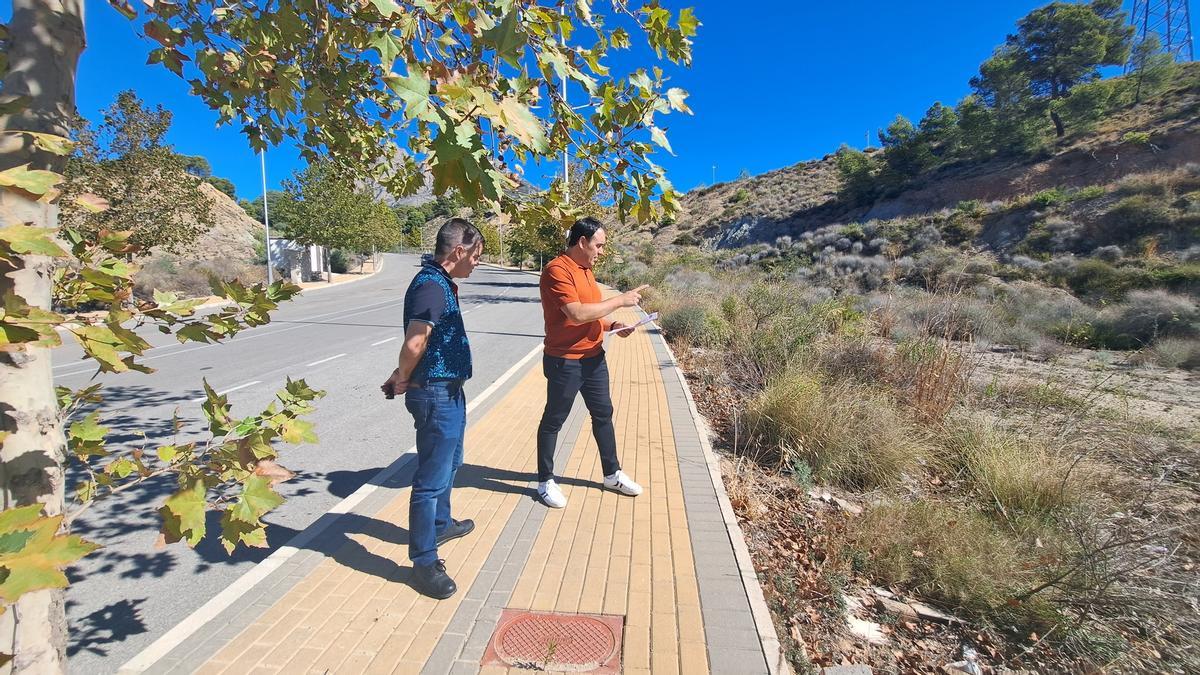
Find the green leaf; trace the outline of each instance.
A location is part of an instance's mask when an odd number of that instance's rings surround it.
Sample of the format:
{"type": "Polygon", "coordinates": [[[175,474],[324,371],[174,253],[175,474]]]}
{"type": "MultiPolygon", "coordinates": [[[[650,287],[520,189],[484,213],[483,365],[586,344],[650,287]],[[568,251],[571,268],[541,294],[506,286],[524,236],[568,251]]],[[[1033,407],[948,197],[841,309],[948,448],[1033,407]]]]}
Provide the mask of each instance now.
{"type": "Polygon", "coordinates": [[[550,147],[540,120],[535,116],[529,108],[514,97],[508,97],[499,102],[499,108],[503,121],[504,126],[509,133],[517,137],[521,143],[539,153],[546,153],[550,147]]]}
{"type": "Polygon", "coordinates": [[[266,527],[260,523],[249,523],[235,519],[231,516],[231,512],[227,511],[221,518],[221,542],[227,553],[233,553],[239,543],[243,543],[248,546],[262,548],[267,546],[266,527]]]}
{"type": "Polygon", "coordinates": [[[311,443],[316,443],[318,438],[314,430],[314,423],[308,421],[297,419],[290,419],[282,424],[280,431],[280,435],[283,441],[290,444],[311,443]]]}
{"type": "Polygon", "coordinates": [[[4,294],[4,307],[0,314],[0,351],[22,349],[25,345],[34,344],[47,347],[53,347],[61,344],[61,340],[55,328],[66,320],[61,315],[26,304],[24,300],[11,291],[4,294]]]}
{"type": "Polygon", "coordinates": [[[429,110],[430,97],[429,80],[420,67],[410,63],[408,76],[403,77],[396,75],[392,75],[385,78],[388,85],[397,96],[405,102],[405,116],[409,119],[414,119],[424,116],[429,110]]]}
{"type": "Polygon", "coordinates": [[[230,511],[231,517],[242,522],[257,523],[260,517],[284,502],[283,497],[273,490],[267,477],[251,474],[244,482],[242,493],[237,502],[230,511]]]}
{"type": "Polygon", "coordinates": [[[4,510],[0,515],[0,539],[6,543],[0,551],[0,567],[8,571],[0,583],[0,598],[11,603],[27,592],[51,588],[65,588],[69,582],[61,570],[96,549],[96,545],[86,541],[75,535],[59,536],[58,531],[63,517],[42,517],[40,504],[4,510]]]}
{"type": "Polygon", "coordinates": [[[33,531],[25,530],[23,531],[11,531],[0,534],[0,556],[14,554],[24,549],[29,540],[36,534],[33,531]]]}
{"type": "Polygon", "coordinates": [[[123,457],[115,459],[107,464],[103,469],[106,474],[114,476],[119,479],[127,478],[130,475],[137,469],[136,463],[129,459],[123,457]]]}
{"type": "Polygon", "coordinates": [[[94,500],[97,488],[97,481],[87,481],[82,481],[77,485],[76,492],[76,498],[81,503],[85,503],[94,500]]]}
{"type": "Polygon", "coordinates": [[[392,0],[371,0],[371,2],[377,9],[384,18],[389,17],[399,12],[400,10],[399,6],[392,0]]]}
{"type": "Polygon", "coordinates": [[[24,164],[0,172],[0,186],[18,190],[45,199],[52,196],[56,193],[55,186],[64,180],[62,175],[47,170],[29,170],[29,164],[24,164]]]}
{"type": "Polygon", "coordinates": [[[175,445],[160,446],[156,451],[158,458],[162,461],[169,464],[172,463],[178,454],[178,449],[175,445]]]}
{"type": "Polygon", "coordinates": [[[679,14],[678,24],[681,34],[685,37],[691,37],[696,35],[697,29],[701,24],[696,17],[692,8],[683,8],[679,14]]]}
{"type": "Polygon", "coordinates": [[[168,544],[182,540],[186,540],[189,546],[194,546],[202,540],[206,531],[205,516],[207,487],[202,479],[194,479],[191,484],[168,498],[159,511],[163,518],[162,533],[168,544]]]}
{"type": "Polygon", "coordinates": [[[9,250],[19,255],[29,254],[56,257],[64,257],[69,254],[55,241],[55,230],[51,228],[42,228],[25,225],[11,225],[0,230],[0,243],[9,250]]]}
{"type": "Polygon", "coordinates": [[[102,441],[110,429],[99,424],[99,412],[92,412],[83,420],[73,423],[70,428],[69,434],[71,438],[84,442],[93,441],[102,441]]]}
{"type": "Polygon", "coordinates": [[[482,32],[481,41],[493,48],[500,57],[515,67],[519,67],[520,57],[528,38],[522,27],[518,11],[509,11],[495,27],[482,32]]]}
{"type": "Polygon", "coordinates": [[[377,31],[372,33],[369,43],[370,47],[379,52],[381,59],[381,65],[385,71],[390,71],[395,60],[402,52],[403,43],[398,39],[389,31],[377,31]]]}
{"type": "Polygon", "coordinates": [[[68,138],[52,134],[33,132],[21,132],[32,137],[34,142],[34,146],[40,149],[59,156],[65,156],[70,154],[75,143],[68,138]]]}
{"type": "Polygon", "coordinates": [[[104,441],[109,429],[99,424],[99,412],[93,412],[84,419],[73,423],[70,427],[68,433],[68,447],[75,456],[84,459],[95,456],[106,456],[108,452],[104,446],[104,441]]]}

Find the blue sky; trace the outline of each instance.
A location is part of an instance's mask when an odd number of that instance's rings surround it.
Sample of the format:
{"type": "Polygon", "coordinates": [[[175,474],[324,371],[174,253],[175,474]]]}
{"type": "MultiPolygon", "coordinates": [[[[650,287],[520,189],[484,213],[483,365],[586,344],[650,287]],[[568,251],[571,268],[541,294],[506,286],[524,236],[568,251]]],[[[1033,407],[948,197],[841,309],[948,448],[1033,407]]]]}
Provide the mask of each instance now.
{"type": "MultiPolygon", "coordinates": [[[[1001,2],[847,0],[839,2],[667,0],[672,9],[692,5],[703,24],[696,39],[693,68],[669,70],[672,85],[688,89],[694,116],[671,115],[664,121],[676,156],[656,155],[677,187],[684,190],[712,182],[715,164],[717,181],[733,180],[743,169],[755,174],[823,156],[845,143],[860,147],[899,112],[916,121],[933,101],[953,103],[969,92],[967,81],[1020,18],[1045,0],[1005,0],[1001,2]]],[[[93,118],[122,89],[133,88],[145,101],[172,109],[176,118],[168,139],[179,152],[208,156],[215,174],[233,180],[241,197],[256,197],[261,190],[258,158],[234,127],[215,128],[216,115],[188,92],[186,83],[160,66],[144,64],[152,43],[136,35],[132,25],[102,0],[86,0],[88,46],[81,60],[77,89],[80,113],[93,118]]],[[[302,164],[293,148],[281,147],[268,150],[268,184],[273,188],[302,164]]],[[[11,3],[2,0],[2,17],[11,15],[11,3]]]]}

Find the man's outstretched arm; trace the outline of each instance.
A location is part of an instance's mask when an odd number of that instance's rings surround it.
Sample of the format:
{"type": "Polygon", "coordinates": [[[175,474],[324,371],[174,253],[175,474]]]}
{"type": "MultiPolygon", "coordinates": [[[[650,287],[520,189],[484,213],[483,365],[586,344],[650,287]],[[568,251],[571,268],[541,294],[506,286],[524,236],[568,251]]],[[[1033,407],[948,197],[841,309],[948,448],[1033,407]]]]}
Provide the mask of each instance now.
{"type": "Polygon", "coordinates": [[[637,306],[640,302],[642,292],[650,286],[644,285],[604,301],[593,303],[571,302],[562,306],[562,310],[571,324],[579,325],[602,319],[620,308],[637,306]]]}

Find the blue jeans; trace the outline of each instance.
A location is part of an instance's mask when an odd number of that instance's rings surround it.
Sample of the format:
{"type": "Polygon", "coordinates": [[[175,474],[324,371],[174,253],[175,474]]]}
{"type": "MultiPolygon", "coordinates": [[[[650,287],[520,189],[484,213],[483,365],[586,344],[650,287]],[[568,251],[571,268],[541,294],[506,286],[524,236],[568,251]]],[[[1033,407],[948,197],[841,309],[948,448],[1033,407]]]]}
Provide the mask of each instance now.
{"type": "Polygon", "coordinates": [[[416,431],[417,465],[410,496],[409,533],[409,557],[415,565],[431,565],[438,560],[436,538],[451,522],[450,494],[456,472],[463,462],[463,444],[466,420],[466,405],[461,381],[429,381],[421,388],[411,388],[406,391],[405,400],[406,407],[413,417],[416,431]]]}

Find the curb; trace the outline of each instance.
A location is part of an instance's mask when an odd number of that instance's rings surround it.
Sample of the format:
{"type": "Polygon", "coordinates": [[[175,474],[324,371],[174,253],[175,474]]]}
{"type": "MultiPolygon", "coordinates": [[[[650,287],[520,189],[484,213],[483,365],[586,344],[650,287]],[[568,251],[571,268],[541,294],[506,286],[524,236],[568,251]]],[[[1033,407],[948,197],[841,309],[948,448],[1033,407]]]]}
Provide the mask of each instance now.
{"type": "Polygon", "coordinates": [[[350,284],[372,278],[378,273],[384,269],[385,256],[389,254],[381,254],[380,264],[375,268],[371,274],[367,275],[363,275],[357,278],[335,283],[326,283],[322,285],[308,288],[302,288],[301,295],[307,293],[350,284]]]}
{"type": "MultiPolygon", "coordinates": [[[[334,284],[327,284],[306,289],[302,289],[300,295],[325,289],[332,287],[336,287],[365,280],[373,277],[384,268],[382,257],[380,264],[371,274],[362,276],[358,278],[334,284]]],[[[192,311],[197,311],[205,309],[234,303],[229,299],[213,296],[209,296],[210,299],[196,306],[192,311]]],[[[55,326],[55,330],[61,335],[65,335],[71,333],[71,328],[81,325],[71,322],[55,326]]]]}
{"type": "Polygon", "coordinates": [[[710,433],[707,423],[698,411],[692,393],[676,357],[667,340],[659,332],[656,337],[662,342],[670,359],[672,369],[678,378],[687,399],[689,410],[699,436],[703,453],[717,497],[718,502],[754,619],[755,626],[771,675],[792,675],[793,671],[781,650],[779,640],[742,531],[738,524],[722,480],[719,464],[710,442],[710,433]]]}

